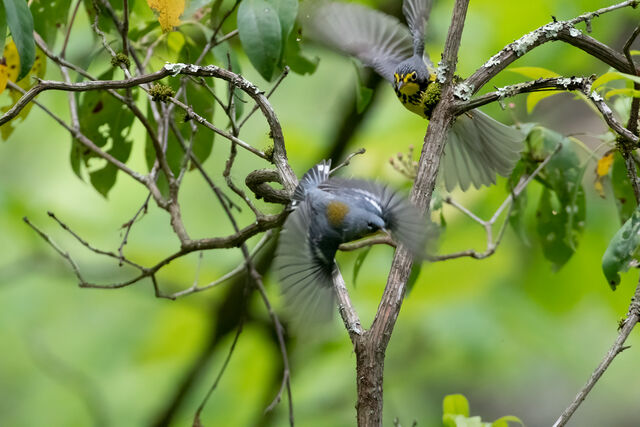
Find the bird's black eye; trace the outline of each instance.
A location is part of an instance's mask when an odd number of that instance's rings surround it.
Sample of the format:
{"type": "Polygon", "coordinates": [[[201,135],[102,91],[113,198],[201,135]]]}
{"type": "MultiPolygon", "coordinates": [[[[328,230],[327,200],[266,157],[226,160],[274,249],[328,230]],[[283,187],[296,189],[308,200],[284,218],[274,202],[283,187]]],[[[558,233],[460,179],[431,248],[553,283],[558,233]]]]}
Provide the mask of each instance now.
{"type": "Polygon", "coordinates": [[[412,81],[416,81],[417,79],[417,74],[416,72],[412,72],[410,76],[410,80],[412,81]]]}
{"type": "Polygon", "coordinates": [[[371,222],[370,221],[367,225],[368,230],[372,232],[378,230],[378,226],[375,224],[371,222]]]}

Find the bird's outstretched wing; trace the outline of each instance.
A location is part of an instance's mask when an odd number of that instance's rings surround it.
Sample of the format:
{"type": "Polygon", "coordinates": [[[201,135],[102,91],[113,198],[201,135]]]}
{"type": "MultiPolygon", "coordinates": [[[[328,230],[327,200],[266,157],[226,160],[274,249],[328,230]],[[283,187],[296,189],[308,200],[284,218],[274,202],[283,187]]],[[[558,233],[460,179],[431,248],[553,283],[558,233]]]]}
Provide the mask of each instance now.
{"type": "Polygon", "coordinates": [[[276,266],[280,282],[291,313],[304,313],[308,320],[325,320],[329,318],[334,307],[334,293],[332,279],[332,274],[336,266],[334,258],[338,243],[331,247],[325,242],[318,242],[317,232],[312,229],[312,210],[309,202],[305,201],[300,203],[287,219],[280,234],[276,258],[276,266]]]}
{"type": "Polygon", "coordinates": [[[508,176],[519,159],[523,147],[524,135],[516,129],[507,126],[495,120],[478,110],[473,110],[466,114],[459,116],[449,132],[440,169],[443,175],[446,191],[452,191],[458,183],[464,192],[472,183],[476,188],[496,183],[496,173],[504,176],[508,176]]]}
{"type": "MultiPolygon", "coordinates": [[[[403,12],[412,36],[413,42],[414,55],[423,56],[425,36],[425,27],[431,10],[432,4],[432,0],[404,0],[403,5],[403,12]]],[[[433,68],[433,64],[425,53],[425,62],[433,68]]]]}
{"type": "Polygon", "coordinates": [[[399,63],[413,55],[413,42],[409,30],[400,21],[393,17],[359,4],[334,2],[314,1],[307,1],[307,6],[302,9],[301,14],[303,25],[303,30],[310,38],[331,48],[357,58],[365,65],[371,67],[392,84],[394,80],[394,71],[399,63]]]}

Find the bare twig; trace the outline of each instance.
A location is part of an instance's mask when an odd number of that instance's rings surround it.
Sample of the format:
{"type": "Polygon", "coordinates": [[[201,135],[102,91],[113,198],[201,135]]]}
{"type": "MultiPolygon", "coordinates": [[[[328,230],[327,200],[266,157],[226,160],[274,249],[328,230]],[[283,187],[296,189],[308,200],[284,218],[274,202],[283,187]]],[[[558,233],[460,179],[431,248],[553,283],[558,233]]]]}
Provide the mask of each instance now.
{"type": "Polygon", "coordinates": [[[351,160],[357,155],[361,155],[365,153],[367,151],[363,148],[360,148],[360,149],[350,154],[346,157],[344,161],[337,165],[332,169],[331,168],[330,174],[332,174],[338,170],[344,167],[349,165],[351,160]]]}
{"type": "MultiPolygon", "coordinates": [[[[267,99],[271,97],[275,91],[279,86],[287,75],[288,75],[291,69],[286,65],[281,74],[271,89],[266,95],[267,99]]],[[[258,104],[251,109],[251,110],[245,117],[238,125],[238,129],[242,128],[242,127],[247,121],[258,109],[258,104]]]]}
{"type": "Polygon", "coordinates": [[[226,357],[214,381],[194,414],[193,427],[201,427],[200,415],[212,393],[217,387],[227,367],[243,329],[245,318],[244,312],[240,317],[240,319],[233,340],[226,357]]]}
{"type": "Polygon", "coordinates": [[[630,304],[627,316],[623,322],[618,335],[615,341],[585,385],[579,392],[571,404],[565,410],[553,425],[555,427],[561,427],[566,424],[607,369],[616,356],[627,348],[624,344],[626,340],[640,319],[640,281],[630,304]]]}
{"type": "Polygon", "coordinates": [[[428,256],[429,261],[442,261],[464,257],[470,257],[476,259],[484,259],[494,254],[501,241],[501,239],[508,223],[508,219],[515,200],[548,163],[562,148],[562,144],[558,144],[554,150],[542,161],[530,175],[522,177],[512,191],[498,208],[489,220],[483,220],[465,207],[461,205],[449,196],[444,199],[444,202],[454,207],[479,224],[485,229],[487,240],[487,245],[485,251],[481,252],[471,249],[443,255],[438,255],[428,256]],[[507,214],[498,232],[498,236],[494,241],[493,227],[502,213],[507,208],[507,214]]]}
{"type": "Polygon", "coordinates": [[[75,239],[92,252],[101,255],[107,256],[112,258],[117,259],[122,263],[123,262],[144,272],[145,268],[137,264],[122,256],[110,251],[105,251],[97,248],[93,246],[71,229],[63,222],[52,212],[48,211],[48,216],[58,223],[58,225],[66,231],[75,238],[75,239]]]}

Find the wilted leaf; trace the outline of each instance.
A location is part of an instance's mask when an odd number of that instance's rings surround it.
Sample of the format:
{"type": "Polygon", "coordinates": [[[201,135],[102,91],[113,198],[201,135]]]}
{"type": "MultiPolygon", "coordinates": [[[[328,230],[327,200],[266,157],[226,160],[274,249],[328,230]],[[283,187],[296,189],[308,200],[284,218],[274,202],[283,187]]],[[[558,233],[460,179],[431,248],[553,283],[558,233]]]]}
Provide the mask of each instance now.
{"type": "Polygon", "coordinates": [[[264,0],[243,0],[238,9],[237,21],[240,40],[246,53],[256,70],[269,82],[273,79],[276,66],[280,61],[283,45],[281,25],[276,8],[270,3],[264,0]]]}
{"type": "Polygon", "coordinates": [[[611,288],[615,290],[621,279],[619,273],[627,271],[630,266],[629,264],[634,257],[640,243],[640,207],[638,207],[612,238],[602,258],[602,266],[603,272],[611,288]]]}
{"type": "Polygon", "coordinates": [[[172,31],[176,27],[180,25],[180,17],[183,13],[185,8],[185,0],[147,0],[147,3],[152,10],[158,14],[158,21],[163,31],[166,32],[172,31]]]}
{"type": "Polygon", "coordinates": [[[18,51],[20,59],[20,70],[18,74],[17,81],[26,76],[32,68],[35,58],[35,42],[33,36],[34,25],[32,16],[25,0],[3,0],[6,16],[6,21],[18,51]]]}

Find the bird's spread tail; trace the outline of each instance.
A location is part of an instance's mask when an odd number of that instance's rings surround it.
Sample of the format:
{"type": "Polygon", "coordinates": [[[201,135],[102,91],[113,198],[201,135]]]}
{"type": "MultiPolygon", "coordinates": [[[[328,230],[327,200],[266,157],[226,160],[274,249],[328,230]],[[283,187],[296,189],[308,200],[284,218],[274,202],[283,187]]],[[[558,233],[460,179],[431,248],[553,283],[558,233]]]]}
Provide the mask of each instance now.
{"type": "MultiPolygon", "coordinates": [[[[330,317],[335,305],[335,296],[333,288],[332,275],[336,265],[332,255],[328,257],[320,253],[310,234],[311,224],[311,216],[310,207],[307,202],[302,202],[300,207],[290,214],[280,234],[278,248],[276,254],[276,265],[279,278],[289,310],[294,316],[304,316],[306,321],[326,320],[330,317]]],[[[331,252],[335,253],[337,249],[337,243],[331,252]]]]}
{"type": "Polygon", "coordinates": [[[467,190],[472,183],[475,188],[496,183],[496,173],[502,176],[508,176],[519,159],[525,137],[520,131],[499,122],[478,110],[473,110],[458,117],[449,132],[442,162],[441,169],[447,191],[452,191],[458,183],[463,191],[467,190]]]}
{"type": "Polygon", "coordinates": [[[293,197],[294,202],[301,202],[305,200],[307,192],[329,179],[329,173],[331,169],[331,159],[327,160],[324,160],[316,165],[304,174],[294,192],[293,197]]]}

